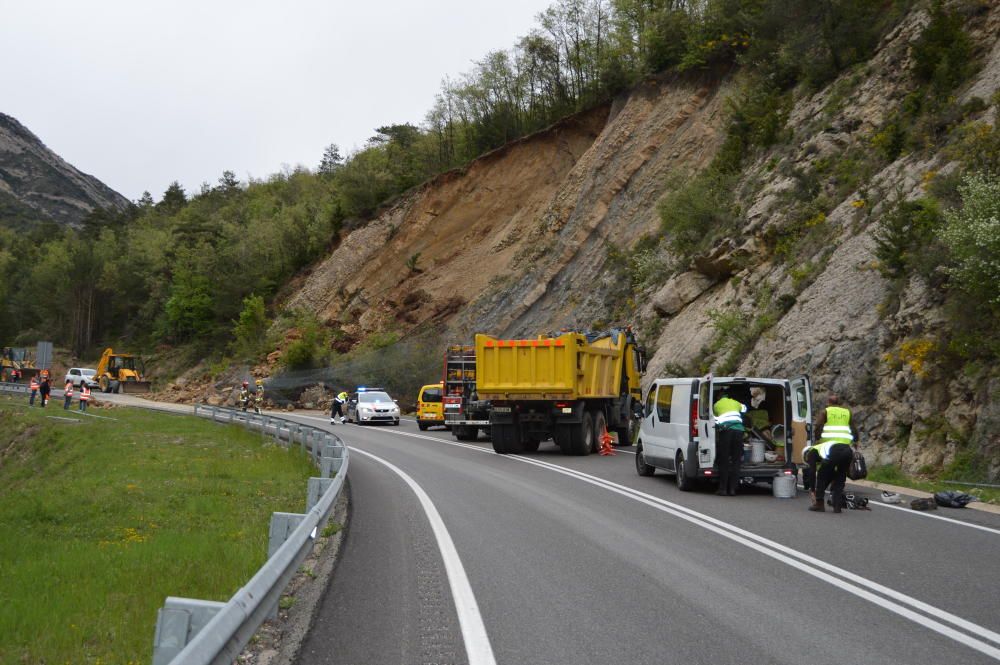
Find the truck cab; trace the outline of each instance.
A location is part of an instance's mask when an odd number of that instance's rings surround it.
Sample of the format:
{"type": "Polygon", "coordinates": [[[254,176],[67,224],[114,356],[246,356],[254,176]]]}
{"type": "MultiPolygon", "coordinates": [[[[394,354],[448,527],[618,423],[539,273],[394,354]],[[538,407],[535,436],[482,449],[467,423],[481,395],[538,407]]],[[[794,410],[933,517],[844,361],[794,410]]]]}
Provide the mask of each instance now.
{"type": "Polygon", "coordinates": [[[639,475],[649,476],[659,469],[675,476],[678,487],[684,491],[692,489],[700,482],[713,480],[718,474],[715,458],[715,428],[712,406],[724,390],[747,407],[747,433],[744,440],[744,453],[740,474],[743,483],[772,482],[776,475],[796,474],[803,448],[813,442],[810,382],[807,376],[794,378],[708,377],[655,379],[646,393],[637,444],[636,468],[639,475]]]}

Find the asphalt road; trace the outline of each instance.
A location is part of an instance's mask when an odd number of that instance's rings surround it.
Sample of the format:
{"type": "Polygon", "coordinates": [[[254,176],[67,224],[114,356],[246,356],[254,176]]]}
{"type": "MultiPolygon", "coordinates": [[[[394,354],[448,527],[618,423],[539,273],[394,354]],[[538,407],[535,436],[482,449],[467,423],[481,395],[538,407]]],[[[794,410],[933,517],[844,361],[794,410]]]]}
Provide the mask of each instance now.
{"type": "Polygon", "coordinates": [[[334,576],[299,658],[299,664],[527,663],[732,664],[761,663],[886,663],[939,665],[998,662],[1000,653],[1000,515],[963,510],[929,515],[877,505],[870,511],[814,514],[806,511],[807,498],[775,500],[766,489],[752,489],[732,499],[709,492],[679,493],[670,476],[637,477],[630,447],[611,457],[566,458],[548,443],[535,455],[495,456],[488,442],[460,445],[445,431],[419,432],[411,420],[398,427],[336,426],[335,431],[352,446],[350,522],[334,576]],[[415,491],[402,474],[427,495],[454,545],[455,558],[442,556],[433,527],[415,491]],[[455,559],[468,584],[472,608],[453,579],[455,559]],[[469,630],[481,618],[482,636],[469,630]]]}

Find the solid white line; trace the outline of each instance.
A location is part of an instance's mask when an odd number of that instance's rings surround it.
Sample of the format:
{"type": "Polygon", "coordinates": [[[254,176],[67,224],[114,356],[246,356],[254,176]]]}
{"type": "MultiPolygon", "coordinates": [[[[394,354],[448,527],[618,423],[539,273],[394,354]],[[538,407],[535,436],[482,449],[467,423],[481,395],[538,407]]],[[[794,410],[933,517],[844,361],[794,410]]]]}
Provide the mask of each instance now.
{"type": "MultiPolygon", "coordinates": [[[[893,602],[895,600],[930,614],[992,642],[1000,645],[1000,634],[848,571],[729,523],[632,488],[553,464],[518,455],[501,455],[501,457],[530,464],[572,477],[627,497],[678,517],[783,562],[958,642],[1000,661],[1000,649],[893,602]],[[874,595],[872,591],[889,596],[891,600],[874,595]],[[850,582],[833,577],[830,573],[836,573],[850,582]]],[[[394,432],[401,435],[429,440],[496,455],[491,449],[405,432],[394,432]]]]}
{"type": "Polygon", "coordinates": [[[919,517],[923,517],[940,520],[1000,535],[1000,529],[996,529],[955,519],[927,513],[922,511],[917,511],[901,506],[893,505],[880,502],[875,499],[870,499],[868,505],[870,507],[888,508],[901,511],[907,514],[919,517]]]}
{"type": "Polygon", "coordinates": [[[439,546],[453,596],[467,654],[469,665],[495,665],[496,661],[480,611],[463,565],[448,531],[433,502],[423,489],[407,474],[395,465],[366,451],[350,446],[350,450],[370,458],[384,465],[401,477],[414,492],[421,504],[427,516],[439,546]]]}

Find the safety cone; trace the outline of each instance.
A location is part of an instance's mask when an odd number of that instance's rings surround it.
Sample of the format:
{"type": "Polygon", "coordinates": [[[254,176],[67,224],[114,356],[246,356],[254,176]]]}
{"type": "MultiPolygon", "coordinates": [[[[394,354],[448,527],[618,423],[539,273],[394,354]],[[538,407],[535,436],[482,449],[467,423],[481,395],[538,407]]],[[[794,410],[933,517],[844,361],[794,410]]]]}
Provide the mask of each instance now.
{"type": "Polygon", "coordinates": [[[613,450],[612,443],[613,439],[605,427],[600,437],[600,447],[599,454],[603,456],[616,455],[615,451],[613,450]]]}

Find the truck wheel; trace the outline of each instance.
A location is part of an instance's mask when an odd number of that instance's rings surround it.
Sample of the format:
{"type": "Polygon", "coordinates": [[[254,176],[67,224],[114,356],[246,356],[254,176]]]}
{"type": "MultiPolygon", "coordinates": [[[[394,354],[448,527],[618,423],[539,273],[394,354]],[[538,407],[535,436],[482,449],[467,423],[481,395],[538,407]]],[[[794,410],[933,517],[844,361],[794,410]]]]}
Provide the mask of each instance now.
{"type": "Polygon", "coordinates": [[[540,445],[540,441],[536,438],[531,437],[524,440],[523,447],[526,452],[537,452],[540,445]]]}
{"type": "Polygon", "coordinates": [[[606,417],[603,411],[598,411],[594,414],[593,421],[593,439],[591,445],[591,452],[596,453],[600,451],[601,445],[600,438],[606,430],[606,417]]]}
{"type": "Polygon", "coordinates": [[[478,429],[473,427],[465,426],[455,426],[453,429],[453,433],[458,441],[474,441],[477,439],[478,429]]]}
{"type": "Polygon", "coordinates": [[[593,415],[588,411],[584,411],[581,423],[558,426],[556,429],[557,441],[563,453],[569,455],[584,456],[590,454],[593,444],[594,438],[593,415]]]}
{"type": "Polygon", "coordinates": [[[679,490],[686,492],[694,489],[694,480],[688,477],[686,474],[684,466],[684,453],[678,452],[675,466],[676,470],[676,483],[679,490]]]}
{"type": "Polygon", "coordinates": [[[655,467],[647,464],[645,459],[641,441],[637,443],[637,448],[635,458],[635,464],[638,475],[646,477],[653,476],[655,472],[655,467]]]}
{"type": "Polygon", "coordinates": [[[524,445],[520,437],[519,427],[514,424],[506,424],[504,425],[492,425],[492,440],[494,451],[500,454],[513,454],[523,452],[524,445]]]}

